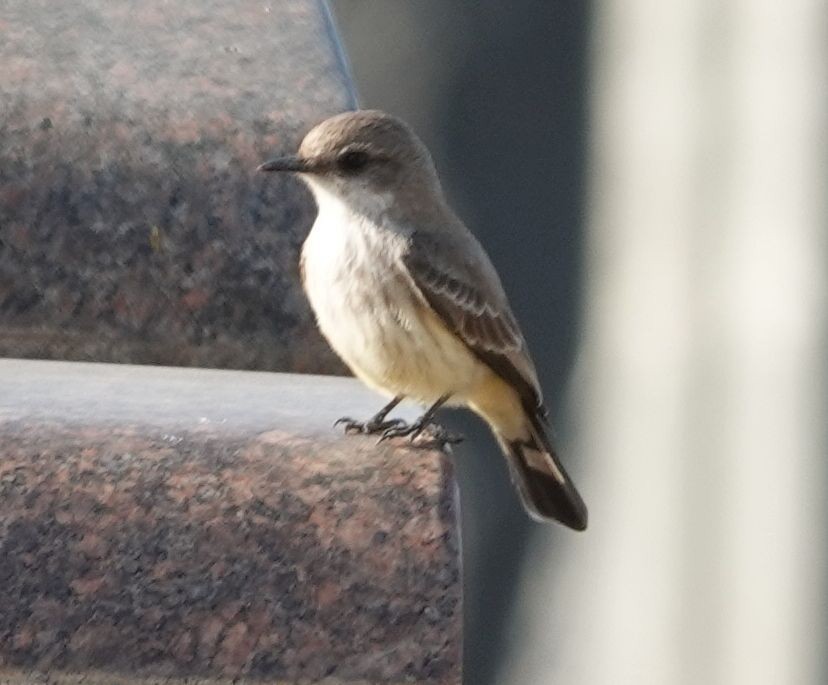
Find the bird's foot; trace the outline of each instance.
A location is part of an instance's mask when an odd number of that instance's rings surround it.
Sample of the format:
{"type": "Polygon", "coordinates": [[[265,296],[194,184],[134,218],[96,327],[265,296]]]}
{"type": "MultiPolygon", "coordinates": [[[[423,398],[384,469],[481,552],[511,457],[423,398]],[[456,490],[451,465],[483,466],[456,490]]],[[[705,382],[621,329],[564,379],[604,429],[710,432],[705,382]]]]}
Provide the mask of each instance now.
{"type": "Polygon", "coordinates": [[[403,419],[388,419],[376,420],[376,417],[365,421],[360,421],[347,417],[343,417],[334,422],[334,426],[343,425],[346,433],[355,433],[369,435],[384,433],[389,430],[408,427],[408,425],[403,419]]]}
{"type": "Polygon", "coordinates": [[[448,445],[457,444],[463,441],[463,436],[452,433],[442,426],[429,420],[425,421],[420,420],[412,424],[390,427],[382,432],[378,442],[400,437],[408,437],[410,442],[422,447],[433,446],[444,447],[448,445]]]}

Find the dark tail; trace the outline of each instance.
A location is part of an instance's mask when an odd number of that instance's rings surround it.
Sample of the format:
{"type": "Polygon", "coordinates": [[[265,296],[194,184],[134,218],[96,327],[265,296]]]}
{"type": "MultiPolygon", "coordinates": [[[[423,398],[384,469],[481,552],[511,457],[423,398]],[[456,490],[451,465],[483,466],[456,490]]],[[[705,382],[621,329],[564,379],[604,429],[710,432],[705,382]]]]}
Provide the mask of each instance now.
{"type": "Polygon", "coordinates": [[[506,452],[512,475],[521,495],[525,507],[532,517],[540,521],[555,520],[575,530],[582,531],[587,527],[588,515],[587,508],[571,480],[558,459],[539,420],[533,416],[529,421],[531,438],[518,441],[510,441],[500,438],[506,452]]]}

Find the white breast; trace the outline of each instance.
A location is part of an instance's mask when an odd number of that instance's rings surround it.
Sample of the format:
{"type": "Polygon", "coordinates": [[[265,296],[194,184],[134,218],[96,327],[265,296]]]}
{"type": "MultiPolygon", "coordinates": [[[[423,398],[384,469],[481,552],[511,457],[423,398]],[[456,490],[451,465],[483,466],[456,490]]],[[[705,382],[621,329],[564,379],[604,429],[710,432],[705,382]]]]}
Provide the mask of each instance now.
{"type": "Polygon", "coordinates": [[[428,404],[447,393],[460,402],[470,386],[479,381],[481,365],[461,342],[445,329],[434,314],[430,315],[401,262],[404,237],[382,225],[354,212],[335,196],[314,187],[320,212],[302,250],[305,288],[321,331],[335,350],[358,377],[370,385],[391,395],[403,394],[428,404]]]}

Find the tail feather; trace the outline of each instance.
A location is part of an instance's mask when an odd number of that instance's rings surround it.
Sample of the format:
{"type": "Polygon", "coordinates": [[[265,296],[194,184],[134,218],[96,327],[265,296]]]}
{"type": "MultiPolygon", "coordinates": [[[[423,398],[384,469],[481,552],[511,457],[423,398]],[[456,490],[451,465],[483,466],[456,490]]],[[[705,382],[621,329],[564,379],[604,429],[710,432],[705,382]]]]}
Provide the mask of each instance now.
{"type": "Polygon", "coordinates": [[[529,419],[530,427],[530,438],[522,440],[506,440],[501,437],[512,475],[528,512],[539,521],[555,520],[575,530],[582,531],[587,527],[588,513],[585,504],[559,460],[536,416],[529,419]]]}

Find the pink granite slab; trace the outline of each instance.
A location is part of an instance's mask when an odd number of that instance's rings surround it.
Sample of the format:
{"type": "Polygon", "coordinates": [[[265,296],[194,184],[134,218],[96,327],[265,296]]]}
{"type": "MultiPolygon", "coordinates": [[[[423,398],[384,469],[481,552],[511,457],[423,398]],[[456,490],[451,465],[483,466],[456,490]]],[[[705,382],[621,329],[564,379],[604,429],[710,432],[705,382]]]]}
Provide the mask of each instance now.
{"type": "Polygon", "coordinates": [[[194,2],[103,0],[5,0],[0,17],[0,356],[257,369],[320,373],[341,372],[342,367],[319,336],[299,286],[297,252],[316,212],[308,193],[294,180],[256,174],[256,165],[276,153],[293,149],[311,124],[355,105],[354,93],[326,6],[318,0],[201,0],[194,2]]]}
{"type": "Polygon", "coordinates": [[[456,491],[449,459],[439,451],[343,434],[330,423],[341,414],[369,415],[383,401],[350,379],[245,372],[0,360],[0,635],[0,682],[186,682],[352,683],[418,683],[456,685],[460,682],[461,590],[456,491]]]}

